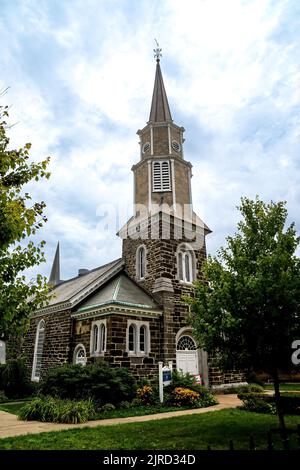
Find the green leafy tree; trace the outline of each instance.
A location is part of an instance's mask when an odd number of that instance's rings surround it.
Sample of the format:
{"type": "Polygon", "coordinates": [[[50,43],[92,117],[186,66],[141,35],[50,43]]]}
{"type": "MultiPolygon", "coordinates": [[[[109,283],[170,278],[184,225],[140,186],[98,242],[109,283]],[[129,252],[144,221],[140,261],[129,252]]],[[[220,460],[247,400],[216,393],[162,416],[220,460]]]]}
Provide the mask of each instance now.
{"type": "Polygon", "coordinates": [[[5,336],[22,331],[26,325],[30,313],[40,306],[46,299],[47,290],[46,281],[40,274],[36,278],[28,282],[22,271],[45,262],[43,250],[44,241],[36,245],[29,237],[34,236],[38,229],[42,227],[47,218],[43,214],[45,202],[32,202],[31,197],[24,189],[27,183],[44,177],[49,178],[47,170],[49,158],[39,163],[33,163],[29,161],[29,152],[31,145],[27,144],[18,150],[11,149],[9,137],[7,135],[8,126],[6,122],[8,115],[8,107],[0,107],[0,335],[5,336]]]}
{"type": "Polygon", "coordinates": [[[220,249],[216,257],[209,257],[203,266],[203,274],[205,282],[196,282],[195,297],[186,299],[191,307],[191,318],[200,346],[215,355],[220,366],[224,371],[234,367],[246,370],[256,369],[266,371],[273,377],[277,412],[281,429],[286,429],[280,402],[279,377],[279,370],[287,370],[293,366],[291,360],[293,340],[299,338],[300,328],[300,261],[295,253],[300,240],[297,236],[294,223],[286,228],[287,211],[284,202],[266,204],[258,198],[253,201],[243,197],[239,208],[242,218],[238,225],[238,233],[227,238],[227,247],[220,249]]]}

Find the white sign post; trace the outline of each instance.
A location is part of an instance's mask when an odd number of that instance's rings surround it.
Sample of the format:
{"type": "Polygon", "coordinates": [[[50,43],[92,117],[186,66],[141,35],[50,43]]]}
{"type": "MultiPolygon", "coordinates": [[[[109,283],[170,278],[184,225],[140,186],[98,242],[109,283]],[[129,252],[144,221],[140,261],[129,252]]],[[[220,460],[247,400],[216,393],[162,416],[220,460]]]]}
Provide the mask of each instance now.
{"type": "Polygon", "coordinates": [[[6,362],[6,350],[5,346],[6,346],[4,341],[0,340],[0,364],[5,364],[6,362]]]}
{"type": "Polygon", "coordinates": [[[159,398],[161,403],[163,403],[163,387],[168,385],[171,383],[172,371],[172,362],[170,361],[168,365],[169,366],[163,366],[163,362],[158,362],[159,368],[159,398]]]}

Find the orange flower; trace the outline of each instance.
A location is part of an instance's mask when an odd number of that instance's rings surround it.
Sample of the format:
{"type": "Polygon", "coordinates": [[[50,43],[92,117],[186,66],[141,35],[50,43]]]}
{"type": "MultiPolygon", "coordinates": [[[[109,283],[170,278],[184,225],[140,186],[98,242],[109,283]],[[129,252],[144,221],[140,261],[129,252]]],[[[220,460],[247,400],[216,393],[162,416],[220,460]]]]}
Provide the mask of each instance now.
{"type": "Polygon", "coordinates": [[[173,392],[174,401],[176,405],[180,406],[187,405],[194,405],[198,400],[200,396],[200,394],[199,393],[189,389],[182,387],[176,387],[173,392]]]}

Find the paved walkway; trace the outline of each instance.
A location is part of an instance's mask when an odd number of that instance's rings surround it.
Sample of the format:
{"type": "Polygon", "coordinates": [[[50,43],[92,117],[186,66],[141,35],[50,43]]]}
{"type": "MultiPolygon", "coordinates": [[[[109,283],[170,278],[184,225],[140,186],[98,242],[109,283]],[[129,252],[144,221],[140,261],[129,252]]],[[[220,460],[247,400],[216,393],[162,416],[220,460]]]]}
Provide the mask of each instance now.
{"type": "Polygon", "coordinates": [[[81,424],[66,424],[44,423],[33,421],[21,421],[17,419],[17,416],[0,410],[0,438],[10,437],[27,434],[32,434],[44,432],[65,430],[68,429],[92,427],[114,425],[137,422],[144,422],[153,420],[157,420],[192,414],[198,414],[236,407],[240,405],[241,401],[237,397],[237,395],[228,394],[215,396],[220,404],[211,407],[162,413],[157,414],[122,418],[105,419],[101,420],[91,421],[81,424]]]}

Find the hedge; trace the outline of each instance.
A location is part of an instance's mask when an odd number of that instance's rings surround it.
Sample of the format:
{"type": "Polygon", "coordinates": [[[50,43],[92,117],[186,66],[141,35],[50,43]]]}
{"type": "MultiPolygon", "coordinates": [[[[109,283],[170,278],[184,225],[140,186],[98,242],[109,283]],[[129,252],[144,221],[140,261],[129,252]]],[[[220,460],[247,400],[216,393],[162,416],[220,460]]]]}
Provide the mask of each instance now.
{"type": "Polygon", "coordinates": [[[8,398],[21,398],[26,396],[31,395],[34,389],[34,384],[31,383],[29,379],[29,372],[27,367],[23,358],[14,359],[8,360],[6,364],[0,366],[0,388],[8,398]]]}
{"type": "MultiPolygon", "coordinates": [[[[273,415],[276,411],[276,404],[274,395],[265,395],[261,393],[242,393],[237,395],[243,402],[243,409],[250,411],[273,413],[273,415]]],[[[282,409],[284,414],[293,414],[300,415],[300,394],[292,393],[281,393],[281,397],[280,397],[282,409]]]]}
{"type": "Polygon", "coordinates": [[[117,404],[123,401],[130,401],[135,397],[136,391],[136,382],[130,370],[126,368],[113,368],[103,363],[88,365],[84,367],[80,365],[63,365],[49,371],[40,386],[40,392],[44,395],[48,395],[65,399],[92,399],[99,404],[111,403],[117,404]]]}

